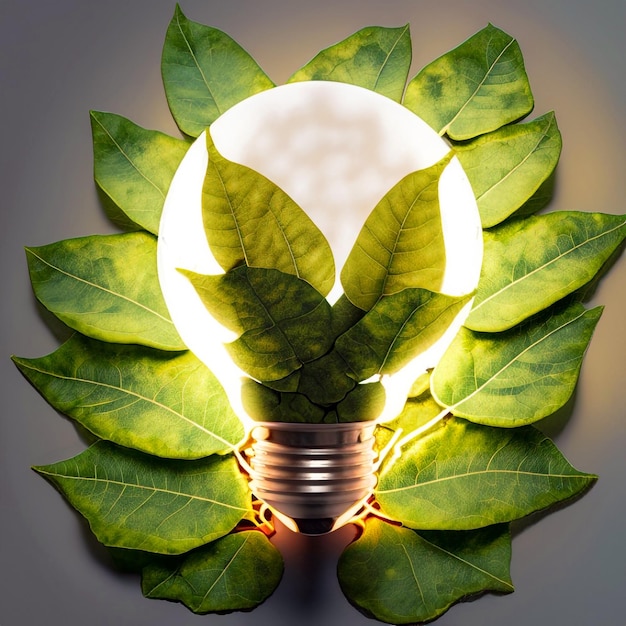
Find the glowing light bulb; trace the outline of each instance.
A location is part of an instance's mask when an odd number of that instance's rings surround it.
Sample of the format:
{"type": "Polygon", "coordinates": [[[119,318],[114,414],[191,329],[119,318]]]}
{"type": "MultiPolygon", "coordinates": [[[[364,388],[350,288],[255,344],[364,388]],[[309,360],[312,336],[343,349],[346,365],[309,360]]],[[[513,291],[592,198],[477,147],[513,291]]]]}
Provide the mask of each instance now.
{"type": "MultiPolygon", "coordinates": [[[[387,191],[407,174],[433,165],[447,154],[451,147],[421,119],[401,105],[372,91],[341,83],[313,81],[286,85],[256,94],[231,108],[213,123],[210,131],[216,147],[223,156],[260,172],[284,190],[312,218],[329,241],[339,273],[367,216],[387,191]]],[[[249,430],[255,425],[242,405],[240,379],[245,375],[231,360],[223,345],[237,338],[209,314],[191,284],[176,268],[183,268],[206,274],[224,273],[212,255],[205,236],[202,220],[201,192],[208,159],[204,134],[194,142],[178,168],[166,198],[159,232],[158,269],[162,290],[173,321],[186,345],[212,370],[224,388],[232,406],[249,430]]],[[[451,295],[464,295],[476,289],[482,261],[482,228],[472,189],[458,160],[454,157],[442,174],[439,184],[440,207],[446,253],[446,266],[441,292],[451,295]]],[[[441,339],[396,374],[381,377],[388,398],[379,422],[391,419],[401,411],[410,388],[418,376],[435,365],[469,313],[471,302],[459,314],[441,339]]],[[[333,303],[342,292],[338,278],[328,298],[333,303]]]]}

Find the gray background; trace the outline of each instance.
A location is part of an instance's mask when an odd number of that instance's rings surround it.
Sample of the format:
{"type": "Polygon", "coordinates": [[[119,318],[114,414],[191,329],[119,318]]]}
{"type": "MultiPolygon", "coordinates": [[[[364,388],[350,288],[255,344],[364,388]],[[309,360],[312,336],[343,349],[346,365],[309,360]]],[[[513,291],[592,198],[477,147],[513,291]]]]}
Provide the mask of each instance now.
{"type": "MultiPolygon", "coordinates": [[[[105,555],[61,497],[28,467],[70,457],[85,448],[72,425],[49,407],[10,364],[9,355],[40,356],[53,351],[67,334],[36,306],[30,289],[22,246],[114,230],[104,215],[93,184],[89,108],[119,113],[144,126],[176,134],[161,88],[159,62],[164,33],[175,7],[172,0],[0,0],[1,247],[2,315],[0,350],[2,397],[0,452],[1,509],[0,626],[31,626],[37,624],[150,626],[301,624],[350,625],[373,624],[343,600],[334,575],[337,556],[350,537],[350,528],[323,539],[308,539],[281,532],[276,539],[286,557],[286,573],[278,592],[255,612],[198,617],[176,604],[142,599],[137,577],[113,572],[105,555]]],[[[310,2],[291,0],[184,0],[181,6],[190,19],[222,28],[248,49],[278,84],[319,50],[366,25],[412,25],[415,70],[462,41],[490,21],[519,39],[536,99],[535,116],[554,109],[565,139],[553,208],[624,213],[626,148],[624,125],[626,82],[623,68],[625,12],[624,0],[477,0],[386,0],[342,0],[310,2]]],[[[441,626],[551,625],[586,626],[623,626],[626,583],[626,549],[624,540],[626,447],[624,400],[626,259],[622,258],[605,279],[591,302],[607,306],[588,353],[573,405],[543,426],[575,466],[602,475],[599,482],[585,498],[520,530],[514,539],[512,573],[517,592],[505,597],[490,596],[452,608],[437,624],[441,626]]]]}

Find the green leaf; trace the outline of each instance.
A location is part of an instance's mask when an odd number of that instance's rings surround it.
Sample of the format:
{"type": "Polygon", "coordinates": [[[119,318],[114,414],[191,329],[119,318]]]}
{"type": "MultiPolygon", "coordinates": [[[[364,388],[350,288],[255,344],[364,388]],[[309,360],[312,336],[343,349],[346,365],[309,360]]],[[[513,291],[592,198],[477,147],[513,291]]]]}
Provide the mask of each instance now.
{"type": "Polygon", "coordinates": [[[223,31],[188,20],[178,5],[167,30],[162,56],[161,70],[167,100],[172,114],[179,128],[188,135],[196,137],[229,108],[253,94],[272,88],[274,84],[245,50],[223,31]]]}
{"type": "Polygon", "coordinates": [[[328,333],[331,313],[330,306],[324,297],[308,283],[292,275],[275,270],[242,266],[222,275],[201,275],[185,271],[208,310],[219,322],[242,336],[226,346],[238,366],[252,377],[263,382],[282,379],[298,369],[305,363],[321,356],[331,347],[333,338],[328,333]]]}
{"type": "Polygon", "coordinates": [[[378,382],[363,383],[356,385],[353,389],[348,392],[343,400],[337,404],[336,409],[338,421],[343,423],[348,422],[367,421],[376,419],[382,412],[384,408],[386,399],[386,392],[382,383],[378,382]]]}
{"type": "Polygon", "coordinates": [[[116,235],[92,236],[66,240],[40,247],[26,248],[29,271],[35,295],[44,306],[71,328],[93,338],[116,343],[135,343],[165,350],[181,350],[186,349],[171,320],[159,286],[156,258],[156,239],[143,231],[116,235]]]}
{"type": "Polygon", "coordinates": [[[387,623],[402,624],[430,621],[441,615],[455,603],[468,596],[487,591],[509,593],[513,591],[509,570],[511,554],[511,543],[508,528],[504,525],[466,532],[418,532],[388,524],[376,518],[367,520],[363,536],[346,548],[339,560],[338,574],[341,587],[348,599],[368,615],[387,623]]]}
{"type": "Polygon", "coordinates": [[[408,24],[402,27],[390,28],[376,26],[364,28],[338,43],[319,52],[312,60],[290,77],[289,82],[316,80],[336,81],[360,86],[382,94],[398,102],[402,99],[411,62],[411,42],[408,24]]]}
{"type": "Polygon", "coordinates": [[[412,442],[395,462],[382,469],[375,495],[384,513],[414,529],[466,530],[514,520],[572,498],[587,489],[598,477],[575,470],[547,437],[532,427],[513,429],[491,428],[452,418],[431,433],[412,442]]]}
{"type": "Polygon", "coordinates": [[[366,311],[370,310],[381,296],[391,295],[407,288],[423,288],[438,292],[443,279],[446,261],[438,192],[438,181],[450,158],[450,154],[433,166],[407,175],[384,196],[367,218],[347,259],[341,273],[341,281],[347,298],[356,306],[366,311]]]}
{"type": "Polygon", "coordinates": [[[273,593],[281,579],[284,565],[280,553],[263,533],[253,530],[230,534],[181,558],[171,558],[146,566],[142,572],[142,591],[146,597],[180,601],[195,613],[221,612],[251,609],[257,606],[273,593]]]}
{"type": "Polygon", "coordinates": [[[203,188],[203,222],[212,253],[223,269],[227,271],[241,265],[255,267],[276,269],[307,281],[325,296],[333,286],[335,279],[335,267],[331,248],[324,236],[307,214],[279,187],[259,173],[247,167],[221,157],[207,132],[207,144],[209,155],[209,162],[203,188]]]}
{"type": "Polygon", "coordinates": [[[13,358],[16,365],[54,408],[70,416],[100,438],[162,457],[193,459],[231,450],[244,437],[243,427],[231,408],[223,390],[214,375],[190,352],[172,354],[137,346],[127,346],[103,343],[75,335],[56,351],[45,357],[33,359],[13,358]]]}
{"type": "Polygon", "coordinates": [[[549,113],[525,124],[509,125],[469,142],[458,144],[454,149],[469,179],[476,197],[483,227],[488,228],[500,223],[521,207],[540,189],[542,185],[553,173],[559,160],[562,144],[561,136],[553,113],[549,113]]]}
{"type": "Polygon", "coordinates": [[[315,360],[305,364],[302,369],[298,371],[297,391],[306,395],[312,402],[322,405],[329,405],[341,402],[356,385],[356,377],[340,354],[335,350],[331,350],[329,353],[315,360]]]}
{"type": "Polygon", "coordinates": [[[478,423],[503,427],[514,427],[534,422],[553,413],[567,402],[574,390],[587,346],[602,312],[602,306],[588,311],[580,304],[573,304],[563,311],[518,327],[508,332],[493,335],[477,333],[463,327],[433,371],[431,386],[435,399],[454,414],[478,423]]]}
{"type": "Polygon", "coordinates": [[[469,300],[469,296],[460,298],[435,293],[422,289],[406,289],[393,295],[381,297],[369,312],[354,326],[337,339],[335,348],[349,365],[359,381],[365,380],[377,374],[382,375],[391,374],[399,370],[432,345],[440,338],[462,308],[469,300]]]}
{"type": "Polygon", "coordinates": [[[88,521],[92,530],[100,542],[108,546],[168,554],[179,554],[224,536],[236,525],[251,508],[248,486],[233,456],[212,456],[204,460],[186,461],[160,459],[106,442],[98,442],[77,456],[55,464],[33,468],[51,482],[88,521]]]}
{"type": "Polygon", "coordinates": [[[508,329],[566,296],[590,281],[626,237],[626,216],[592,213],[561,211],[514,222],[485,233],[484,259],[475,302],[466,323],[469,328],[480,331],[499,331],[508,329]]]}
{"type": "Polygon", "coordinates": [[[446,134],[454,140],[466,140],[491,131],[525,116],[532,110],[534,103],[518,42],[501,30],[490,24],[462,44],[424,67],[408,85],[404,101],[404,105],[423,119],[442,135],[446,134]]]}
{"type": "Polygon", "coordinates": [[[121,116],[110,113],[91,111],[94,158],[94,175],[97,184],[112,201],[134,222],[150,232],[157,234],[164,201],[173,176],[188,148],[188,143],[157,131],[147,130],[121,116]]]}

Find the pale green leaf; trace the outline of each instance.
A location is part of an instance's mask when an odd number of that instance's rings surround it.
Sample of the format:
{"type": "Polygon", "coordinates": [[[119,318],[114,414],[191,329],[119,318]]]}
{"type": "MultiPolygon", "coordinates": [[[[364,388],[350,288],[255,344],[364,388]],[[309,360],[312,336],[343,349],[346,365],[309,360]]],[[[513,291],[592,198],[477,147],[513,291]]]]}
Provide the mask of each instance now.
{"type": "Polygon", "coordinates": [[[229,108],[248,97],[273,87],[273,83],[248,53],[228,35],[217,29],[189,20],[177,5],[167,31],[162,55],[161,70],[167,100],[172,114],[179,128],[188,135],[196,137],[229,108]]]}
{"type": "Polygon", "coordinates": [[[185,271],[208,310],[218,321],[241,336],[226,347],[238,366],[256,380],[269,381],[282,379],[301,367],[305,363],[321,356],[331,347],[333,339],[328,331],[330,324],[330,306],[325,298],[308,283],[292,275],[275,270],[241,266],[222,275],[201,275],[185,271]]]}
{"type": "Polygon", "coordinates": [[[508,329],[549,306],[586,284],[591,280],[626,237],[626,216],[592,213],[559,211],[507,224],[484,234],[484,260],[473,308],[465,324],[473,330],[494,332],[508,329]]]}
{"type": "Polygon", "coordinates": [[[534,104],[520,49],[516,39],[490,24],[462,44],[424,67],[408,85],[404,101],[405,106],[422,118],[438,132],[456,140],[466,140],[491,131],[525,116],[532,110],[534,104]]]}
{"type": "Polygon", "coordinates": [[[195,613],[221,612],[252,609],[268,598],[279,584],[283,571],[283,561],[280,553],[263,533],[253,530],[230,534],[182,557],[173,557],[145,566],[142,571],[142,591],[146,597],[180,601],[195,613]]]}
{"type": "Polygon", "coordinates": [[[157,234],[164,201],[173,176],[189,146],[187,142],[169,136],[157,131],[147,130],[121,116],[110,113],[91,111],[94,158],[94,176],[98,185],[104,192],[132,221],[150,232],[157,234]]]}
{"type": "Polygon", "coordinates": [[[171,320],[159,286],[156,258],[156,238],[143,232],[98,236],[97,235],[67,240],[39,247],[26,248],[29,271],[35,295],[44,306],[67,325],[83,334],[103,341],[128,344],[135,343],[165,350],[181,350],[186,349],[171,320]]]}
{"type": "Polygon", "coordinates": [[[422,289],[406,289],[393,295],[381,297],[360,321],[337,339],[335,348],[356,374],[358,380],[365,380],[377,374],[391,374],[399,370],[432,345],[442,336],[461,309],[469,300],[469,296],[459,298],[436,293],[422,289]]]}
{"type": "Polygon", "coordinates": [[[303,210],[279,187],[259,173],[247,167],[228,160],[219,154],[207,132],[207,146],[210,157],[203,189],[203,222],[212,253],[223,269],[227,271],[241,265],[275,269],[294,275],[310,283],[325,297],[335,283],[335,268],[331,248],[323,234],[303,210]]]}
{"type": "Polygon", "coordinates": [[[382,469],[375,495],[384,513],[414,529],[429,529],[466,530],[518,519],[579,495],[595,481],[597,477],[575,470],[550,440],[533,427],[514,429],[492,428],[452,418],[430,433],[412,442],[397,460],[382,469]]]}
{"type": "Polygon", "coordinates": [[[439,178],[451,158],[450,154],[433,166],[407,175],[384,196],[367,218],[347,259],[341,273],[341,281],[347,298],[356,306],[367,311],[383,296],[394,294],[407,288],[421,288],[438,291],[442,283],[446,261],[440,211],[438,188],[439,178]]]}
{"type": "Polygon", "coordinates": [[[584,354],[603,309],[598,307],[588,311],[580,304],[575,304],[562,311],[517,327],[505,333],[491,334],[477,333],[463,327],[433,371],[431,386],[435,399],[454,414],[478,423],[503,427],[514,427],[534,422],[553,413],[567,402],[574,390],[579,374],[584,354]]]}
{"type": "Polygon", "coordinates": [[[474,140],[456,145],[454,149],[473,188],[481,218],[483,228],[489,228],[503,221],[532,198],[554,171],[559,159],[562,143],[554,113],[549,113],[528,123],[509,125],[474,140]]]}
{"type": "Polygon", "coordinates": [[[54,464],[33,468],[52,483],[88,521],[92,530],[100,542],[108,546],[168,554],[180,554],[226,535],[250,510],[250,492],[234,456],[212,456],[204,460],[186,461],[160,459],[106,442],[98,442],[74,458],[54,464]]]}
{"type": "Polygon", "coordinates": [[[398,102],[402,99],[411,62],[411,43],[409,25],[403,27],[391,28],[376,26],[363,28],[345,39],[321,51],[303,67],[292,75],[288,82],[315,80],[336,81],[360,86],[382,94],[398,102]]]}
{"type": "Polygon", "coordinates": [[[214,375],[190,352],[172,354],[138,346],[128,346],[103,343],[75,335],[56,351],[45,357],[33,359],[13,358],[16,365],[54,408],[70,416],[100,438],[162,457],[193,459],[231,450],[243,437],[243,427],[230,407],[227,397],[214,375]]]}
{"type": "Polygon", "coordinates": [[[509,570],[511,555],[511,541],[507,525],[501,525],[479,530],[460,532],[419,532],[395,526],[375,518],[367,520],[363,535],[345,549],[339,560],[338,573],[341,588],[348,599],[368,615],[385,622],[395,624],[416,624],[435,619],[457,602],[469,596],[488,591],[508,593],[513,591],[509,570]]]}

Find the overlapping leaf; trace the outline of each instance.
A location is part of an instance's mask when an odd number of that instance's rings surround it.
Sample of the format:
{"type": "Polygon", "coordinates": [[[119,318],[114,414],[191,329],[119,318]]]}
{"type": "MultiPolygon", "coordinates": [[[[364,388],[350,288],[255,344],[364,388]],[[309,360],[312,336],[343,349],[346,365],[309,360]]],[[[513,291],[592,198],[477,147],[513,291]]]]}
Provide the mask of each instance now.
{"type": "Polygon", "coordinates": [[[169,316],[158,282],[156,262],[156,239],[143,231],[118,235],[92,236],[66,240],[43,246],[26,249],[31,280],[36,296],[44,306],[70,327],[88,336],[104,341],[119,343],[135,343],[165,350],[181,350],[186,349],[169,316]]]}
{"type": "Polygon", "coordinates": [[[570,397],[577,381],[583,357],[603,308],[598,307],[588,311],[580,304],[574,304],[562,311],[518,327],[506,333],[494,334],[476,333],[463,327],[433,371],[431,385],[435,399],[456,415],[478,423],[502,427],[515,427],[531,423],[551,414],[561,407],[570,397]]]}
{"type": "Polygon", "coordinates": [[[426,436],[411,443],[394,463],[382,469],[375,495],[384,513],[415,529],[467,530],[514,520],[573,497],[590,486],[597,477],[574,470],[549,439],[532,427],[513,429],[491,428],[452,418],[426,436]]]}
{"type": "Polygon", "coordinates": [[[626,237],[626,216],[591,213],[561,211],[510,223],[484,234],[484,257],[481,276],[473,308],[466,322],[467,327],[480,331],[497,331],[506,330],[564,297],[590,281],[626,237]]]}
{"type": "Polygon", "coordinates": [[[101,438],[154,455],[173,458],[192,459],[230,450],[243,438],[243,426],[231,409],[224,391],[212,373],[190,352],[172,354],[141,347],[102,343],[75,335],[55,352],[45,357],[33,359],[14,358],[15,363],[47,400],[58,410],[70,416],[101,438]]]}
{"type": "Polygon", "coordinates": [[[233,456],[214,456],[198,461],[184,461],[159,459],[106,442],[98,442],[72,459],[34,469],[58,488],[68,500],[88,521],[92,530],[101,543],[110,546],[167,554],[180,554],[226,535],[250,509],[250,497],[247,484],[233,456]]]}
{"type": "Polygon", "coordinates": [[[462,44],[424,67],[408,85],[404,101],[405,106],[418,115],[441,134],[446,134],[454,140],[466,140],[497,129],[528,114],[533,109],[533,99],[524,66],[523,58],[517,41],[501,30],[490,24],[462,44]]]}
{"type": "Polygon", "coordinates": [[[477,202],[483,227],[488,228],[500,223],[525,204],[554,172],[560,155],[562,143],[560,133],[553,113],[549,113],[525,124],[508,125],[474,140],[456,145],[455,151],[471,183],[477,202]]]}
{"type": "Polygon", "coordinates": [[[402,99],[411,62],[411,43],[409,25],[397,28],[388,28],[377,26],[361,29],[347,38],[321,51],[302,68],[292,75],[288,82],[294,82],[310,80],[322,80],[342,82],[360,86],[382,94],[398,102],[402,99]]]}
{"type": "Polygon", "coordinates": [[[157,234],[163,204],[173,176],[188,148],[188,143],[159,132],[144,129],[124,117],[110,113],[91,111],[94,158],[94,177],[97,184],[122,211],[134,222],[150,232],[157,234]]]}
{"type": "Polygon", "coordinates": [[[380,297],[397,293],[406,288],[421,288],[438,291],[442,282],[446,262],[440,211],[438,188],[439,178],[450,159],[449,155],[433,166],[411,173],[394,186],[380,201],[366,220],[348,257],[341,272],[341,281],[347,298],[356,306],[368,312],[380,297]]]}
{"type": "Polygon", "coordinates": [[[218,153],[207,131],[207,142],[209,161],[203,188],[203,222],[211,250],[218,263],[227,271],[243,264],[253,267],[276,269],[307,281],[323,295],[327,295],[335,281],[335,267],[331,249],[323,234],[309,217],[285,192],[261,174],[247,167],[228,160],[218,153]]]}
{"type": "Polygon", "coordinates": [[[393,295],[381,297],[369,312],[356,324],[337,339],[335,348],[341,355],[360,381],[365,380],[377,374],[384,375],[398,371],[441,337],[464,305],[469,301],[469,297],[452,297],[422,289],[406,289],[393,295]]]}
{"type": "Polygon", "coordinates": [[[450,606],[468,596],[487,591],[506,593],[513,591],[509,570],[511,551],[510,534],[505,524],[479,530],[460,532],[419,532],[395,526],[374,518],[367,520],[363,535],[346,549],[340,557],[338,575],[342,590],[351,601],[367,614],[387,623],[398,624],[415,624],[432,620],[444,613],[450,606]]]}
{"type": "Polygon", "coordinates": [[[166,34],[162,57],[161,69],[167,100],[172,114],[179,128],[188,135],[196,137],[218,117],[228,109],[247,97],[275,86],[248,53],[230,37],[220,30],[187,19],[178,4],[166,34]]]}
{"type": "Polygon", "coordinates": [[[196,613],[219,612],[252,609],[265,600],[274,590],[280,581],[283,570],[283,562],[280,553],[262,532],[254,531],[244,531],[228,535],[182,557],[159,561],[145,567],[142,572],[142,590],[146,597],[180,601],[196,613]]]}
{"type": "Polygon", "coordinates": [[[222,275],[200,275],[189,272],[184,272],[190,279],[208,310],[217,320],[241,336],[227,347],[232,358],[244,371],[257,380],[269,381],[282,379],[301,367],[305,363],[323,355],[330,348],[333,339],[328,330],[330,323],[330,306],[324,297],[308,283],[292,275],[275,270],[242,266],[222,275]]]}

